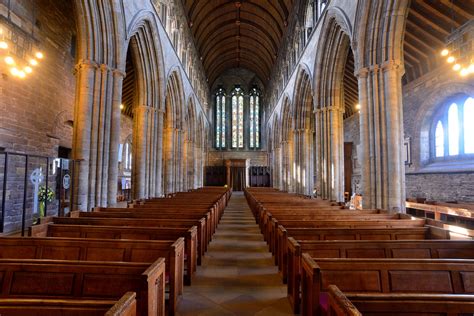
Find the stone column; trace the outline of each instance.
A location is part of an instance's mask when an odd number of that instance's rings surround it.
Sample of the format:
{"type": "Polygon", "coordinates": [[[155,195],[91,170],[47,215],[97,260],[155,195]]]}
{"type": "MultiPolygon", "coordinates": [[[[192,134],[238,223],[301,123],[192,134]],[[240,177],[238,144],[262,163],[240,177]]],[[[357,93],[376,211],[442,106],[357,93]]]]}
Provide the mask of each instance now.
{"type": "Polygon", "coordinates": [[[344,202],[344,152],[343,123],[343,112],[341,108],[337,107],[330,107],[330,126],[329,124],[331,139],[330,137],[331,145],[331,159],[332,163],[331,168],[331,175],[333,182],[331,185],[331,199],[340,202],[344,202]]]}
{"type": "Polygon", "coordinates": [[[303,194],[310,196],[312,196],[313,192],[314,184],[314,153],[313,138],[312,140],[313,135],[313,131],[310,129],[305,129],[302,134],[303,138],[303,150],[305,161],[304,160],[305,172],[304,178],[305,180],[305,188],[303,194]]]}
{"type": "Polygon", "coordinates": [[[156,146],[157,150],[156,159],[156,179],[155,196],[162,197],[165,191],[163,187],[164,183],[162,181],[164,173],[163,157],[164,155],[163,143],[164,125],[164,110],[157,110],[157,137],[156,146]]]}
{"type": "Polygon", "coordinates": [[[359,85],[359,101],[361,105],[360,117],[361,139],[362,152],[360,161],[361,165],[363,204],[364,208],[379,208],[405,212],[405,177],[402,153],[403,141],[403,123],[401,77],[404,71],[399,62],[390,61],[379,65],[359,69],[357,73],[359,85]]]}
{"type": "Polygon", "coordinates": [[[343,201],[344,183],[343,165],[344,161],[343,153],[342,112],[339,108],[333,107],[324,107],[316,111],[317,140],[318,160],[318,175],[320,187],[320,193],[322,198],[338,201],[343,201]]]}
{"type": "Polygon", "coordinates": [[[164,169],[163,167],[164,173],[164,194],[169,194],[173,192],[173,174],[174,166],[172,158],[173,158],[173,154],[174,132],[174,128],[170,127],[166,127],[164,130],[163,153],[164,157],[164,169]]]}
{"type": "Polygon", "coordinates": [[[108,197],[107,206],[113,206],[117,203],[118,167],[118,147],[120,143],[120,130],[121,132],[120,119],[121,111],[120,106],[122,98],[122,86],[125,73],[114,69],[113,73],[112,111],[111,133],[110,146],[109,150],[110,154],[108,175],[108,197]]]}
{"type": "Polygon", "coordinates": [[[91,131],[92,112],[94,101],[95,70],[97,65],[88,61],[82,61],[76,65],[76,100],[74,112],[74,122],[73,149],[72,153],[73,159],[78,160],[75,164],[73,203],[73,210],[87,211],[89,208],[88,194],[89,196],[89,171],[91,144],[90,145],[91,131]]]}
{"type": "Polygon", "coordinates": [[[184,140],[183,152],[182,163],[181,162],[183,177],[182,175],[183,180],[182,191],[186,191],[188,190],[189,178],[189,172],[190,174],[189,165],[189,158],[190,153],[189,150],[189,146],[190,140],[185,137],[184,140]]]}
{"type": "Polygon", "coordinates": [[[134,199],[146,198],[146,180],[147,158],[146,160],[147,152],[147,141],[148,119],[150,108],[144,105],[135,106],[134,112],[133,141],[133,156],[132,179],[132,195],[134,199]]]}

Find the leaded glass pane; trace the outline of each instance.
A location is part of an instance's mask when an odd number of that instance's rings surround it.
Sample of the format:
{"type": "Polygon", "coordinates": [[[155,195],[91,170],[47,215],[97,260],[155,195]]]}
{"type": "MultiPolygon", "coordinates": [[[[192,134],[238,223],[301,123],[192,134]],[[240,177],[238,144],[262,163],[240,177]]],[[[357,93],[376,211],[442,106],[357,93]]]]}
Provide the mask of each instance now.
{"type": "Polygon", "coordinates": [[[237,131],[238,115],[238,111],[237,96],[234,95],[232,98],[232,147],[237,147],[237,131]]]}
{"type": "Polygon", "coordinates": [[[217,97],[216,100],[216,142],[216,147],[218,148],[220,147],[221,133],[221,116],[222,118],[221,110],[221,106],[220,97],[217,97]]]}
{"type": "Polygon", "coordinates": [[[470,97],[465,101],[464,106],[464,154],[470,154],[474,153],[474,98],[470,97]]]}
{"type": "Polygon", "coordinates": [[[259,110],[259,95],[256,95],[255,98],[255,115],[254,113],[255,119],[255,147],[258,148],[259,146],[259,127],[260,123],[259,110]]]}
{"type": "Polygon", "coordinates": [[[222,110],[221,111],[222,115],[221,122],[221,145],[223,149],[226,145],[225,138],[226,130],[225,125],[226,127],[226,119],[225,100],[225,96],[222,96],[221,99],[221,106],[222,110]]]}
{"type": "Polygon", "coordinates": [[[239,148],[243,148],[243,96],[240,95],[238,99],[238,112],[239,110],[238,117],[238,137],[239,143],[238,141],[239,147],[239,148]]]}
{"type": "Polygon", "coordinates": [[[449,155],[458,155],[459,153],[459,122],[458,107],[456,103],[453,103],[450,107],[448,111],[448,128],[449,150],[449,155]]]}
{"type": "Polygon", "coordinates": [[[254,141],[254,101],[255,97],[251,95],[250,100],[250,139],[250,147],[252,148],[255,146],[254,141]]]}
{"type": "Polygon", "coordinates": [[[443,157],[444,155],[444,130],[441,121],[438,121],[435,132],[435,145],[436,157],[443,157]]]}

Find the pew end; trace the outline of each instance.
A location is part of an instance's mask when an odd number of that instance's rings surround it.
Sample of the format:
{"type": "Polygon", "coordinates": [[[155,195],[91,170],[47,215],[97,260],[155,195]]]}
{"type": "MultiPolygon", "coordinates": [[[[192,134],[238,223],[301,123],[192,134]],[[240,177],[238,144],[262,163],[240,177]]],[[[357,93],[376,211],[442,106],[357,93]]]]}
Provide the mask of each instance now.
{"type": "Polygon", "coordinates": [[[336,285],[329,285],[328,289],[329,301],[329,306],[327,316],[363,316],[359,311],[353,304],[336,285]]]}

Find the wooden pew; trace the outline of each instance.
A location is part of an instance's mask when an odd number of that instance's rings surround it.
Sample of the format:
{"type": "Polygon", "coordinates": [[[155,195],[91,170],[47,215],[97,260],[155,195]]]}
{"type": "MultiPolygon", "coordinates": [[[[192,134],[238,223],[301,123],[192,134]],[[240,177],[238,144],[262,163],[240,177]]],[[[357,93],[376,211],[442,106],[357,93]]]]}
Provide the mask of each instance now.
{"type": "Polygon", "coordinates": [[[292,237],[297,240],[387,240],[413,240],[436,239],[450,239],[447,231],[439,228],[430,226],[410,228],[371,229],[367,228],[350,228],[346,229],[324,228],[289,228],[287,229],[280,225],[278,229],[275,259],[283,278],[285,284],[286,282],[287,250],[288,250],[288,238],[292,237]]]}
{"type": "Polygon", "coordinates": [[[275,252],[278,247],[278,226],[281,225],[286,228],[340,228],[338,229],[347,228],[370,228],[374,229],[381,228],[409,228],[422,227],[426,224],[424,219],[391,219],[381,220],[377,219],[371,220],[359,220],[355,219],[337,220],[321,220],[317,221],[307,220],[297,221],[299,220],[277,220],[273,217],[271,225],[267,225],[268,229],[266,230],[267,238],[272,254],[275,254],[275,252]]]}
{"type": "Polygon", "coordinates": [[[137,315],[165,315],[165,258],[160,258],[151,265],[146,263],[110,262],[99,262],[52,260],[4,259],[0,259],[0,269],[1,297],[7,299],[33,298],[40,299],[46,298],[55,299],[97,299],[102,300],[119,299],[127,292],[132,291],[137,293],[137,315]]]}
{"type": "Polygon", "coordinates": [[[298,311],[301,274],[301,262],[302,254],[304,253],[312,257],[316,261],[321,258],[380,258],[441,259],[474,259],[474,243],[467,241],[431,240],[377,241],[370,240],[346,241],[297,241],[293,238],[289,236],[288,243],[288,263],[286,268],[288,276],[288,296],[296,314],[298,311]]]}
{"type": "Polygon", "coordinates": [[[176,219],[172,220],[152,219],[122,218],[79,218],[53,217],[53,224],[80,225],[88,225],[111,226],[142,227],[167,228],[184,228],[188,229],[194,226],[198,229],[197,233],[198,243],[198,264],[200,263],[200,259],[204,254],[208,241],[206,232],[205,219],[195,220],[182,220],[176,219]]]}
{"type": "Polygon", "coordinates": [[[324,314],[328,306],[327,290],[329,285],[333,284],[339,287],[343,292],[384,293],[411,293],[466,294],[474,294],[474,260],[428,259],[315,259],[307,254],[303,254],[301,283],[302,287],[302,315],[319,315],[324,314]]]}
{"type": "Polygon", "coordinates": [[[130,209],[122,209],[125,211],[105,212],[78,212],[73,215],[77,218],[124,218],[145,219],[168,220],[175,220],[179,221],[188,220],[193,220],[197,222],[198,221],[204,220],[206,232],[206,236],[209,242],[211,241],[211,237],[215,230],[211,214],[208,212],[205,214],[198,214],[180,213],[178,214],[179,211],[169,214],[165,214],[159,210],[153,209],[153,211],[142,211],[130,209]]]}
{"type": "MultiPolygon", "coordinates": [[[[180,206],[166,206],[164,207],[145,204],[147,205],[134,206],[133,208],[95,208],[93,213],[97,212],[110,214],[113,213],[118,213],[129,214],[133,217],[137,218],[144,217],[144,218],[148,215],[152,216],[155,218],[172,219],[178,217],[184,219],[191,216],[194,218],[198,216],[202,217],[206,217],[206,221],[210,222],[211,232],[211,238],[214,233],[219,222],[219,217],[217,212],[215,209],[209,210],[209,208],[194,209],[190,209],[189,206],[184,205],[180,206]]],[[[72,212],[75,213],[72,217],[89,216],[87,215],[82,215],[83,212],[72,212]]]]}
{"type": "Polygon", "coordinates": [[[35,238],[5,237],[0,239],[0,258],[5,259],[43,259],[66,260],[94,261],[107,262],[111,261],[128,262],[152,263],[161,257],[165,258],[167,276],[169,276],[169,299],[169,310],[171,315],[174,315],[179,297],[183,291],[184,247],[184,238],[181,237],[174,241],[156,241],[105,239],[54,238],[35,238]]]}
{"type": "Polygon", "coordinates": [[[197,262],[197,227],[194,226],[189,229],[185,228],[160,228],[138,227],[100,226],[76,225],[64,225],[51,223],[44,225],[36,225],[29,227],[28,236],[33,237],[53,237],[76,238],[114,239],[147,240],[164,240],[177,239],[184,236],[185,242],[185,275],[184,280],[185,285],[190,285],[193,275],[196,270],[197,262]]]}
{"type": "Polygon", "coordinates": [[[108,300],[53,299],[38,299],[26,298],[20,299],[4,298],[0,298],[0,315],[5,316],[22,316],[26,315],[43,316],[81,316],[85,315],[90,316],[136,316],[136,293],[132,292],[127,292],[118,301],[108,300]]]}
{"type": "Polygon", "coordinates": [[[350,293],[345,294],[335,285],[328,286],[329,302],[328,316],[351,316],[372,315],[376,316],[395,315],[401,316],[424,315],[450,315],[462,316],[474,314],[474,295],[438,294],[372,294],[360,293],[356,294],[350,293]]]}

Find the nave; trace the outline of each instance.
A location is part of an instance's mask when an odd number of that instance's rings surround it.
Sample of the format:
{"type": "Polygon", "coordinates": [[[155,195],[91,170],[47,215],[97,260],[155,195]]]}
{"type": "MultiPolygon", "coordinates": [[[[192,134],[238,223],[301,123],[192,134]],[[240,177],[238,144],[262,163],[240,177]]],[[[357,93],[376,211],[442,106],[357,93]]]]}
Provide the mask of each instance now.
{"type": "Polygon", "coordinates": [[[278,275],[278,269],[274,266],[271,255],[244,197],[241,192],[234,192],[225,210],[216,232],[200,267],[194,277],[192,286],[184,289],[183,297],[178,304],[177,315],[181,316],[218,315],[224,316],[237,315],[241,316],[252,315],[260,316],[269,315],[276,316],[293,315],[286,294],[286,289],[278,275]]]}

